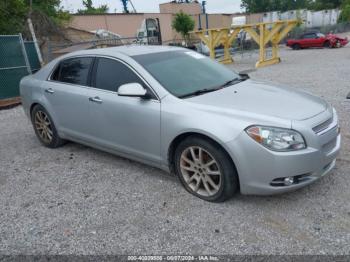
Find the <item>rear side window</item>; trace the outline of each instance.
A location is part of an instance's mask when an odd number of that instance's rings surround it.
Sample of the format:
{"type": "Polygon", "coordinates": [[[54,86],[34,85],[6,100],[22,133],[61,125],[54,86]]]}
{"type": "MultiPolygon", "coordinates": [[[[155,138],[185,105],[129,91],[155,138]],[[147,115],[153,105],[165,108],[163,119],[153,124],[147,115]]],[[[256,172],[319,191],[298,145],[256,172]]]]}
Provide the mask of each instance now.
{"type": "Polygon", "coordinates": [[[88,80],[90,68],[91,64],[92,64],[93,58],[72,58],[74,59],[69,59],[62,62],[61,63],[53,74],[52,76],[52,80],[53,80],[66,83],[74,84],[86,86],[88,85],[88,80]]]}
{"type": "Polygon", "coordinates": [[[142,85],[147,89],[147,88],[141,79],[128,67],[122,63],[118,61],[106,58],[99,58],[96,70],[96,76],[94,86],[99,89],[117,92],[119,87],[124,84],[133,83],[138,83],[142,85]]]}

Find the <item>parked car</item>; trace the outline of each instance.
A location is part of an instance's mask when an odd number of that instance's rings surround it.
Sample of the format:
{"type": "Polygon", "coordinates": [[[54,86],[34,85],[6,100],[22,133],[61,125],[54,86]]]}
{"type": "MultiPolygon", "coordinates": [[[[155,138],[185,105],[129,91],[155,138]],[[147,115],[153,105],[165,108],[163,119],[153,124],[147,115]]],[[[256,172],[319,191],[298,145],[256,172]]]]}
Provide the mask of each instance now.
{"type": "Polygon", "coordinates": [[[337,114],[333,107],[322,99],[294,89],[249,79],[247,75],[241,75],[214,61],[196,52],[183,48],[159,46],[125,46],[111,48],[79,51],[66,55],[51,62],[34,75],[23,78],[19,86],[24,110],[32,122],[37,137],[44,146],[55,148],[63,145],[68,140],[93,147],[148,164],[178,175],[186,190],[196,196],[208,201],[219,202],[228,199],[239,190],[244,194],[266,195],[286,192],[306,186],[327,174],[334,168],[341,141],[337,114]]]}
{"type": "Polygon", "coordinates": [[[344,38],[331,34],[325,35],[320,33],[314,32],[304,33],[299,39],[291,39],[287,41],[287,45],[295,50],[304,49],[302,48],[318,47],[335,48],[339,48],[344,46],[348,44],[348,38],[344,38]]]}

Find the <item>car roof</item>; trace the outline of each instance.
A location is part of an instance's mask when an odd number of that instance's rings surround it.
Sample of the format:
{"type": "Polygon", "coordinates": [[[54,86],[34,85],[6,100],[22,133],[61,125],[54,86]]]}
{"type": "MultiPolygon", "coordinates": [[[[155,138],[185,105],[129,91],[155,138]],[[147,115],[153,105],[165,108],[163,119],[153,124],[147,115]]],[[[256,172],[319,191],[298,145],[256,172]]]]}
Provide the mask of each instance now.
{"type": "Polygon", "coordinates": [[[128,56],[132,56],[148,54],[164,52],[185,50],[183,49],[185,48],[178,47],[166,46],[132,45],[124,45],[126,46],[111,47],[105,48],[91,49],[78,51],[70,53],[68,56],[83,55],[105,55],[110,56],[116,54],[121,53],[128,56]]]}

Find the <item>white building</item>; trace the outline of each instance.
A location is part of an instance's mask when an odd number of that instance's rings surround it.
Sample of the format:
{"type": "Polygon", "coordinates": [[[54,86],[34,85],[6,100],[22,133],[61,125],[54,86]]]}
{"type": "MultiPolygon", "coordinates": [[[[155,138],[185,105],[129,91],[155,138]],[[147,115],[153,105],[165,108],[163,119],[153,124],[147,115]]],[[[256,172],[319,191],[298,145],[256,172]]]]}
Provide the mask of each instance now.
{"type": "Polygon", "coordinates": [[[307,27],[320,27],[324,26],[335,25],[337,22],[341,11],[338,9],[335,9],[331,10],[325,10],[316,12],[312,12],[308,11],[307,19],[306,23],[307,27]]]}
{"type": "Polygon", "coordinates": [[[279,20],[288,20],[301,19],[304,23],[305,27],[310,28],[317,27],[321,27],[325,26],[334,25],[337,23],[341,11],[339,9],[325,10],[315,12],[303,9],[301,10],[291,10],[283,13],[279,12],[269,12],[263,14],[263,22],[275,22],[279,20]]]}

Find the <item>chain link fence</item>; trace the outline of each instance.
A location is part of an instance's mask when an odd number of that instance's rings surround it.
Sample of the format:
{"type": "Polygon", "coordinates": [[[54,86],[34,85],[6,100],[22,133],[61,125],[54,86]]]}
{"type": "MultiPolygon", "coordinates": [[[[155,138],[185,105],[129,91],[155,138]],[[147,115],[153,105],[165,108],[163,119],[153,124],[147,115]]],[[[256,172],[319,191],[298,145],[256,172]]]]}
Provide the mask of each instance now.
{"type": "Polygon", "coordinates": [[[301,27],[297,27],[292,30],[288,36],[288,38],[297,38],[301,36],[303,34],[308,32],[315,31],[325,34],[333,33],[334,34],[338,34],[348,32],[350,32],[350,23],[338,23],[340,24],[331,25],[320,27],[309,28],[301,27]]]}
{"type": "Polygon", "coordinates": [[[31,73],[29,62],[26,53],[23,40],[21,35],[1,35],[0,38],[0,96],[0,100],[5,99],[17,97],[19,96],[19,83],[21,78],[31,73]]]}
{"type": "Polygon", "coordinates": [[[28,42],[24,42],[21,34],[18,35],[0,35],[0,106],[6,105],[7,106],[10,100],[14,99],[19,97],[19,83],[22,78],[27,75],[35,72],[41,68],[37,53],[34,46],[34,43],[29,41],[28,42]]]}

